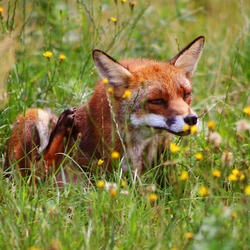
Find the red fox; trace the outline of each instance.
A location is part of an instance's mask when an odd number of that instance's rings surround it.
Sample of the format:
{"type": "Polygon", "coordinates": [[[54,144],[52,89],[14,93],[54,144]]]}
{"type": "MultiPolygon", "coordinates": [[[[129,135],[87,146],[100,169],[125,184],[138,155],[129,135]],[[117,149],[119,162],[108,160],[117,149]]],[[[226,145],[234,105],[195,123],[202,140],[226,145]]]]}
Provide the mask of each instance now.
{"type": "MultiPolygon", "coordinates": [[[[56,171],[63,161],[62,153],[75,152],[70,154],[73,162],[84,168],[89,166],[94,160],[103,159],[103,167],[112,172],[112,161],[111,152],[116,151],[120,153],[121,167],[125,172],[129,166],[139,174],[145,169],[145,164],[150,163],[154,156],[161,136],[166,138],[169,133],[181,136],[188,135],[190,131],[184,128],[185,123],[190,126],[197,124],[198,118],[190,107],[192,86],[191,80],[204,47],[205,37],[199,36],[169,61],[163,62],[147,59],[130,59],[119,62],[100,50],[94,50],[92,54],[95,66],[101,78],[98,82],[93,95],[87,103],[75,109],[66,110],[60,117],[49,139],[40,138],[40,143],[34,142],[29,138],[26,142],[26,155],[33,150],[35,144],[39,154],[45,146],[41,143],[49,142],[43,152],[43,167],[45,172],[53,167],[56,171]],[[146,163],[142,158],[146,155],[146,163]]],[[[8,162],[22,161],[24,154],[17,151],[22,151],[25,136],[22,132],[16,133],[17,126],[14,126],[13,134],[8,144],[8,152],[13,152],[7,154],[8,162]],[[12,149],[13,143],[19,146],[12,149]]],[[[26,133],[32,134],[32,126],[26,126],[26,133]]],[[[39,132],[39,122],[34,122],[39,132]]],[[[22,123],[29,122],[27,117],[22,123]]],[[[26,114],[38,111],[30,110],[26,114]]],[[[29,167],[22,164],[18,167],[29,167]]]]}

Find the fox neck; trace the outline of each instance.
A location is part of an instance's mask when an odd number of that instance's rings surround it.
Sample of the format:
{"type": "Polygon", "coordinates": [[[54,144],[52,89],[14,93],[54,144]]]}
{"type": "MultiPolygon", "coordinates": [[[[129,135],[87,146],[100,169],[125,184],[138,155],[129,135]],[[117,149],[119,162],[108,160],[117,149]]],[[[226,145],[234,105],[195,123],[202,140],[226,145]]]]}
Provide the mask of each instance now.
{"type": "MultiPolygon", "coordinates": [[[[99,83],[92,97],[85,107],[86,111],[88,115],[88,119],[94,129],[94,133],[92,133],[95,139],[93,143],[98,146],[97,150],[101,155],[114,150],[121,152],[126,148],[126,152],[124,152],[124,156],[126,162],[130,161],[133,167],[138,168],[138,165],[141,165],[141,156],[144,149],[147,146],[151,139],[155,134],[155,130],[147,127],[137,128],[130,124],[130,119],[131,115],[128,110],[128,107],[125,100],[113,100],[112,97],[107,95],[105,87],[103,84],[99,83]]],[[[124,170],[127,168],[124,163],[123,165],[124,170]]]]}

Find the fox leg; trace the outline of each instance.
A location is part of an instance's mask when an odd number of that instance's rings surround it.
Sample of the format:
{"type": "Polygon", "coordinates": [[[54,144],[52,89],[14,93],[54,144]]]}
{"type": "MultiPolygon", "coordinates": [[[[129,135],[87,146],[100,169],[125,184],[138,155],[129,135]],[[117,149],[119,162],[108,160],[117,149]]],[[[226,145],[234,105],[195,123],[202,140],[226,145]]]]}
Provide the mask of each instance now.
{"type": "Polygon", "coordinates": [[[69,108],[64,111],[60,116],[56,125],[50,136],[49,142],[44,152],[44,173],[45,175],[52,170],[57,170],[63,158],[62,152],[63,153],[64,153],[66,148],[66,144],[70,136],[71,129],[73,126],[75,114],[75,108],[69,108]]]}

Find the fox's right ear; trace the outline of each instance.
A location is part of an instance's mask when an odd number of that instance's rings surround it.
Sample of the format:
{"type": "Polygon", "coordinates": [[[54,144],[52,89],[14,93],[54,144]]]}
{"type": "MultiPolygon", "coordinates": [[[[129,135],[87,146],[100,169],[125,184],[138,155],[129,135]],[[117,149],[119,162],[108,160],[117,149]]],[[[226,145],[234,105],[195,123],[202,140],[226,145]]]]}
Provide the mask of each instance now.
{"type": "Polygon", "coordinates": [[[130,78],[131,74],[127,69],[120,64],[114,59],[102,51],[97,49],[92,52],[92,55],[94,62],[99,74],[102,79],[106,78],[110,81],[108,82],[115,87],[119,86],[120,87],[125,87],[127,86],[128,78],[130,78]]]}
{"type": "Polygon", "coordinates": [[[179,68],[180,68],[186,73],[187,77],[191,78],[193,75],[196,68],[198,62],[202,53],[205,41],[205,37],[204,36],[200,36],[193,41],[182,50],[173,58],[169,61],[169,63],[179,68]]]}

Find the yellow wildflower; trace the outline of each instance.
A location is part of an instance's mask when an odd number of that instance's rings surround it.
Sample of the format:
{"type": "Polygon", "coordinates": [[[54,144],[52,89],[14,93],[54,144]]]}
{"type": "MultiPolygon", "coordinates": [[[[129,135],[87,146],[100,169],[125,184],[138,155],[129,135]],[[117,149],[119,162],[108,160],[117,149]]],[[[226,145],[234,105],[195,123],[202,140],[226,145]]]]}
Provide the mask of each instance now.
{"type": "Polygon", "coordinates": [[[111,154],[111,158],[114,160],[116,160],[120,158],[120,153],[116,151],[113,151],[111,154]]]}
{"type": "Polygon", "coordinates": [[[170,143],[170,150],[172,153],[176,153],[180,151],[180,147],[174,143],[170,143]]]}
{"type": "Polygon", "coordinates": [[[115,23],[117,22],[117,18],[115,17],[111,17],[110,20],[115,23]]]}
{"type": "Polygon", "coordinates": [[[216,125],[215,121],[209,121],[207,124],[208,129],[212,131],[214,131],[215,125],[216,125]]]}
{"type": "Polygon", "coordinates": [[[67,57],[63,54],[62,53],[59,57],[60,62],[64,61],[66,58],[67,57]]]}
{"type": "Polygon", "coordinates": [[[48,59],[50,59],[53,55],[54,54],[50,51],[47,51],[43,53],[43,56],[47,58],[48,59]]]}
{"type": "Polygon", "coordinates": [[[122,4],[127,2],[126,1],[126,0],[121,0],[122,4]]]}
{"type": "Polygon", "coordinates": [[[221,177],[221,172],[218,170],[216,169],[212,171],[212,174],[214,178],[218,178],[221,177]]]}
{"type": "Polygon", "coordinates": [[[114,198],[115,197],[117,196],[117,189],[113,188],[112,187],[109,191],[110,196],[114,198]]]}
{"type": "Polygon", "coordinates": [[[101,189],[103,189],[105,185],[105,182],[103,180],[99,180],[96,184],[97,187],[101,189]]]}
{"type": "Polygon", "coordinates": [[[191,126],[190,130],[191,134],[197,134],[198,133],[198,129],[196,125],[192,126],[191,126]]]}
{"type": "Polygon", "coordinates": [[[242,172],[239,177],[239,180],[242,181],[245,179],[245,176],[242,172]]]}
{"type": "Polygon", "coordinates": [[[127,185],[127,182],[124,180],[121,181],[121,185],[124,189],[127,185]]]}
{"type": "Polygon", "coordinates": [[[237,169],[233,169],[232,172],[233,175],[238,176],[240,173],[241,172],[237,169]]]}
{"type": "Polygon", "coordinates": [[[237,181],[237,176],[231,173],[228,177],[228,180],[233,182],[236,181],[237,181]]]}
{"type": "Polygon", "coordinates": [[[122,97],[122,98],[126,99],[130,99],[131,97],[131,91],[127,89],[126,89],[122,97]]]}
{"type": "Polygon", "coordinates": [[[187,124],[186,123],[183,127],[183,131],[186,132],[190,130],[190,126],[187,124]]]}
{"type": "Polygon", "coordinates": [[[41,250],[41,248],[33,246],[32,246],[27,249],[29,250],[41,250]]]}
{"type": "Polygon", "coordinates": [[[182,181],[187,181],[189,176],[187,170],[186,172],[185,170],[181,172],[179,179],[182,181]]]}
{"type": "Polygon", "coordinates": [[[114,92],[114,88],[113,87],[109,87],[107,90],[107,91],[109,94],[113,94],[114,92]]]}
{"type": "Polygon", "coordinates": [[[237,213],[236,212],[232,212],[231,214],[231,218],[233,218],[233,219],[237,218],[237,213]]]}
{"type": "Polygon", "coordinates": [[[3,10],[2,6],[1,8],[0,6],[0,16],[2,16],[3,10]]]}
{"type": "Polygon", "coordinates": [[[245,195],[250,196],[250,185],[247,185],[244,190],[245,194],[245,195]]]}
{"type": "Polygon", "coordinates": [[[205,197],[209,196],[210,192],[208,188],[204,186],[202,186],[199,191],[199,195],[205,197]]]}
{"type": "Polygon", "coordinates": [[[250,106],[248,106],[244,108],[243,111],[245,114],[250,115],[250,106]]]}
{"type": "Polygon", "coordinates": [[[158,197],[155,193],[150,193],[152,194],[149,194],[148,198],[151,203],[157,202],[156,201],[158,197]]]}
{"type": "Polygon", "coordinates": [[[104,161],[103,159],[99,159],[97,165],[99,166],[103,165],[104,161]]]}
{"type": "Polygon", "coordinates": [[[203,160],[204,157],[202,153],[200,152],[196,154],[195,157],[197,161],[199,161],[203,160]]]}
{"type": "Polygon", "coordinates": [[[185,238],[188,240],[192,240],[193,238],[193,233],[189,232],[188,231],[185,235],[185,238]]]}
{"type": "Polygon", "coordinates": [[[103,81],[104,85],[108,85],[109,81],[108,78],[104,78],[103,81]]]}

